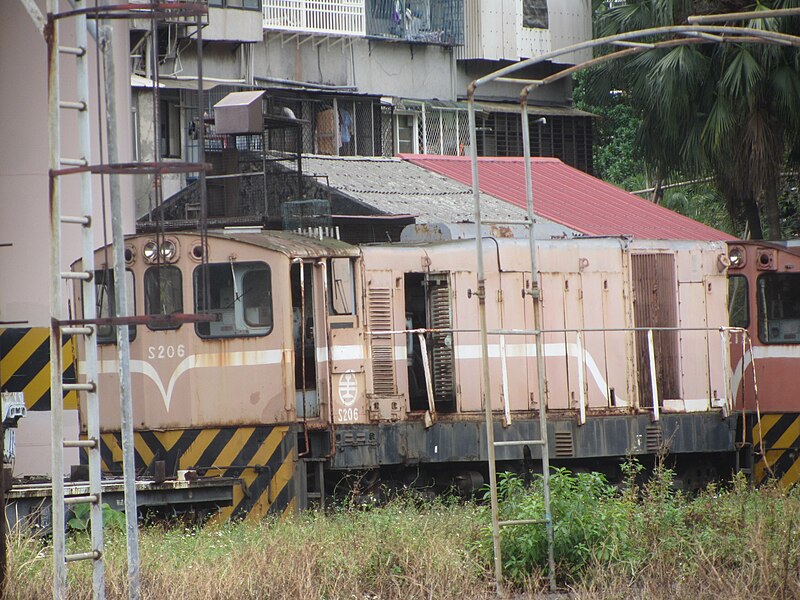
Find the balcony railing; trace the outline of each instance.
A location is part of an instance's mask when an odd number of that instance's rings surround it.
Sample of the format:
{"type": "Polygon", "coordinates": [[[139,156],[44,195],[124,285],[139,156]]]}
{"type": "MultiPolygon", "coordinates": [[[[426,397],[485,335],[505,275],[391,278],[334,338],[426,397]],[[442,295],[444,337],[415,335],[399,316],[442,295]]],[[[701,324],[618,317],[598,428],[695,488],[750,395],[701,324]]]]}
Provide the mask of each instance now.
{"type": "Polygon", "coordinates": [[[365,23],[365,0],[263,0],[264,29],[316,34],[366,36],[365,23]]]}
{"type": "Polygon", "coordinates": [[[464,27],[463,0],[366,0],[367,12],[366,30],[368,36],[373,37],[411,42],[453,46],[463,44],[464,36],[464,27]]]}

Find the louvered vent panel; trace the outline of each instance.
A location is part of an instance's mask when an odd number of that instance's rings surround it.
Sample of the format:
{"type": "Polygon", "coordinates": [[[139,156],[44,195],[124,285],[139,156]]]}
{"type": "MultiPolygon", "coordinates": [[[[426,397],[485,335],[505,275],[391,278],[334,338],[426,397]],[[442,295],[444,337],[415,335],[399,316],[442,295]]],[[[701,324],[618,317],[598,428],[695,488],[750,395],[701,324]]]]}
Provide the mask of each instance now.
{"type": "Polygon", "coordinates": [[[567,431],[568,432],[555,432],[555,441],[556,457],[570,457],[574,456],[574,446],[572,433],[567,431]]]}
{"type": "Polygon", "coordinates": [[[663,444],[663,434],[660,425],[656,424],[647,426],[646,431],[646,443],[647,451],[655,453],[663,450],[662,446],[663,444]]]}
{"type": "MultiPolygon", "coordinates": [[[[377,395],[392,395],[396,393],[392,335],[386,335],[378,336],[374,335],[370,339],[372,363],[373,393],[377,395]]],[[[373,288],[369,290],[368,314],[370,331],[387,331],[392,329],[391,306],[391,290],[387,288],[373,288]]]]}
{"type": "MultiPolygon", "coordinates": [[[[447,342],[453,337],[451,333],[434,334],[432,354],[434,389],[437,396],[444,396],[452,398],[454,390],[454,370],[452,344],[447,342]]],[[[431,325],[433,329],[450,329],[451,325],[449,285],[434,285],[431,294],[431,325]]]]}

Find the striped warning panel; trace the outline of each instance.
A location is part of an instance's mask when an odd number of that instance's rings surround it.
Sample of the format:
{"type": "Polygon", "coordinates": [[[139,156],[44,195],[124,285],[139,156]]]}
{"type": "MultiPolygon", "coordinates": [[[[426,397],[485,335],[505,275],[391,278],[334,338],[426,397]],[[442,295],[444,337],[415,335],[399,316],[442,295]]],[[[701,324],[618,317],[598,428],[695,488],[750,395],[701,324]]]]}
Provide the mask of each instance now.
{"type": "MultiPolygon", "coordinates": [[[[295,474],[296,438],[287,425],[277,426],[240,427],[135,432],[134,438],[137,472],[141,474],[152,474],[154,461],[165,461],[166,475],[174,476],[178,470],[194,469],[202,476],[219,476],[240,478],[241,483],[235,487],[232,506],[222,508],[217,518],[221,520],[262,517],[267,514],[291,512],[295,504],[294,478],[295,474]]],[[[122,470],[122,454],[121,435],[116,432],[102,435],[101,453],[103,472],[120,474],[122,470]]]]}
{"type": "Polygon", "coordinates": [[[762,483],[772,478],[777,479],[781,485],[788,488],[800,481],[800,413],[781,413],[779,414],[766,414],[753,424],[752,437],[755,455],[755,479],[756,483],[762,483]]]}
{"type": "MultiPolygon", "coordinates": [[[[50,410],[50,376],[49,329],[44,327],[32,328],[0,328],[0,385],[4,391],[23,392],[28,410],[43,411],[50,410]]],[[[75,357],[75,345],[72,337],[64,335],[63,344],[62,363],[65,382],[75,382],[76,378],[75,357]]],[[[75,391],[64,393],[64,408],[74,410],[78,409],[78,397],[75,391]]]]}

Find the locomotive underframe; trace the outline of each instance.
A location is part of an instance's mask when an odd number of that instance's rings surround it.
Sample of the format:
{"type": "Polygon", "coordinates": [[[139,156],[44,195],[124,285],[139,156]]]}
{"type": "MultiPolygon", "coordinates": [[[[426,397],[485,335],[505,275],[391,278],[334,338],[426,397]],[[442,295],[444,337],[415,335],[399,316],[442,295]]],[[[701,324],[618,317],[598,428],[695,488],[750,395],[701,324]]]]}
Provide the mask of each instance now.
{"type": "MultiPolygon", "coordinates": [[[[551,457],[558,459],[579,459],[634,456],[646,454],[674,454],[716,452],[733,452],[736,427],[736,418],[723,419],[719,413],[679,414],[664,414],[654,423],[650,413],[636,415],[606,416],[589,419],[584,425],[578,425],[576,417],[561,418],[550,416],[548,422],[548,435],[551,457]]],[[[340,426],[335,430],[336,450],[329,465],[334,469],[368,468],[389,465],[486,461],[486,433],[483,421],[454,420],[449,422],[442,419],[426,429],[423,421],[340,426]]],[[[508,428],[496,420],[494,430],[495,441],[540,440],[538,417],[516,418],[508,428]]],[[[497,461],[523,459],[523,448],[510,446],[496,448],[497,461]]],[[[541,458],[541,447],[531,445],[529,449],[532,459],[541,458]]]]}
{"type": "MultiPolygon", "coordinates": [[[[588,468],[605,472],[612,482],[621,476],[620,465],[629,458],[638,458],[648,466],[660,458],[676,470],[676,484],[688,490],[696,490],[715,480],[729,476],[735,466],[737,417],[722,418],[720,412],[696,414],[662,414],[660,421],[652,421],[652,414],[597,416],[580,426],[575,415],[552,416],[547,423],[551,464],[576,469],[588,468]]],[[[375,489],[380,484],[414,483],[410,487],[416,486],[439,490],[450,488],[468,494],[477,492],[486,480],[486,432],[483,422],[441,419],[428,428],[420,421],[366,425],[340,426],[335,429],[335,451],[326,464],[328,485],[355,473],[373,472],[367,479],[375,489]]],[[[496,448],[499,469],[527,473],[541,458],[541,447],[532,445],[496,448]]],[[[496,441],[531,440],[540,439],[538,416],[517,417],[509,427],[495,421],[494,432],[496,441]]],[[[321,455],[329,450],[326,431],[311,437],[311,455],[321,455]]],[[[363,486],[363,480],[357,480],[357,486],[363,486]]]]}

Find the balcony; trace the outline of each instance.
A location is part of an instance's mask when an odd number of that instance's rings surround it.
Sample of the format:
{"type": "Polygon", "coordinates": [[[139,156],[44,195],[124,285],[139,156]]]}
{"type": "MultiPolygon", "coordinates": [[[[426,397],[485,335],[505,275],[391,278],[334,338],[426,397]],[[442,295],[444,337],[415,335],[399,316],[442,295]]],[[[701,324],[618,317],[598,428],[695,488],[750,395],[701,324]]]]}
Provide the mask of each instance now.
{"type": "Polygon", "coordinates": [[[299,33],[348,36],[365,36],[365,0],[263,0],[264,29],[299,33]]]}
{"type": "Polygon", "coordinates": [[[366,35],[375,38],[408,42],[454,46],[463,44],[464,36],[464,27],[463,0],[366,0],[367,11],[366,24],[366,35]]]}

